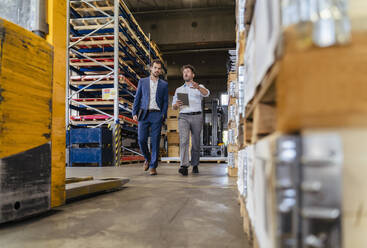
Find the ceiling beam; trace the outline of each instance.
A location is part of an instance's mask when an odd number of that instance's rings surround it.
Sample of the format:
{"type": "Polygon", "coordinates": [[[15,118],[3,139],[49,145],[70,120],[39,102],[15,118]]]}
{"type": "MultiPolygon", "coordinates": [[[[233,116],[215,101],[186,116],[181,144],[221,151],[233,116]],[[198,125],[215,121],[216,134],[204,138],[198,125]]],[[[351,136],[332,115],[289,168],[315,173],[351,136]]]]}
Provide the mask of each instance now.
{"type": "Polygon", "coordinates": [[[235,49],[236,45],[234,40],[232,41],[221,41],[199,42],[186,43],[176,44],[159,44],[159,47],[162,53],[166,55],[173,54],[191,53],[196,52],[205,52],[220,51],[224,51],[232,49],[235,49]]]}
{"type": "MultiPolygon", "coordinates": [[[[200,80],[207,79],[207,80],[214,79],[220,79],[227,78],[227,75],[225,74],[212,74],[210,75],[199,75],[195,76],[195,79],[202,79],[200,80]]],[[[168,79],[171,80],[182,80],[182,75],[171,75],[167,76],[168,79]]]]}
{"type": "Polygon", "coordinates": [[[195,12],[199,12],[218,11],[235,11],[235,7],[234,6],[232,7],[217,7],[197,8],[190,8],[170,9],[160,9],[154,10],[140,11],[132,12],[134,16],[142,15],[159,14],[176,13],[195,12]]]}
{"type": "Polygon", "coordinates": [[[182,54],[201,53],[214,52],[227,51],[233,49],[235,49],[235,47],[229,47],[227,48],[217,48],[199,49],[191,49],[183,50],[169,51],[163,52],[163,55],[182,54]]]}

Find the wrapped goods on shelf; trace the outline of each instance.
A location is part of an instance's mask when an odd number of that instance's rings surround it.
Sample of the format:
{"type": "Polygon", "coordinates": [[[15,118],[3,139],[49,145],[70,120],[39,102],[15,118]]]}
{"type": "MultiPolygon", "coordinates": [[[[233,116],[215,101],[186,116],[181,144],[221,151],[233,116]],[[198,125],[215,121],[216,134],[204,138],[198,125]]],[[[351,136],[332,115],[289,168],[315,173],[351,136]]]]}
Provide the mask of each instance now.
{"type": "Polygon", "coordinates": [[[229,56],[227,64],[227,71],[230,72],[234,72],[236,71],[237,61],[237,57],[236,50],[228,50],[228,54],[229,56]]]}
{"type": "Polygon", "coordinates": [[[238,191],[240,195],[244,195],[244,182],[245,184],[244,175],[244,150],[240,150],[238,153],[238,172],[237,185],[238,191]]]}
{"type": "Polygon", "coordinates": [[[345,44],[350,41],[351,33],[351,27],[348,15],[348,0],[329,0],[307,1],[296,1],[284,0],[282,6],[282,22],[285,27],[302,22],[312,22],[312,39],[314,44],[321,47],[326,47],[328,46],[345,44]]]}
{"type": "Polygon", "coordinates": [[[245,27],[245,12],[246,0],[237,0],[237,14],[236,12],[237,25],[238,31],[244,31],[245,27]]]}
{"type": "Polygon", "coordinates": [[[247,175],[248,169],[248,164],[251,160],[253,158],[250,158],[251,154],[250,153],[251,147],[246,147],[246,148],[239,151],[238,154],[238,178],[237,182],[239,194],[246,198],[247,194],[247,187],[248,177],[247,179],[248,173],[247,175]]]}
{"type": "Polygon", "coordinates": [[[257,0],[255,6],[253,21],[255,24],[250,28],[254,28],[254,47],[250,49],[253,50],[254,48],[254,70],[251,70],[255,73],[254,77],[255,83],[254,81],[255,87],[261,82],[269,68],[274,63],[275,59],[275,52],[278,45],[281,33],[280,12],[280,0],[257,0]]]}
{"type": "Polygon", "coordinates": [[[254,203],[253,199],[254,195],[254,187],[253,189],[254,181],[254,166],[255,168],[254,161],[254,145],[250,145],[246,147],[247,151],[246,155],[247,157],[247,188],[246,203],[246,207],[250,218],[251,220],[254,216],[254,203]]]}
{"type": "Polygon", "coordinates": [[[244,115],[245,109],[245,76],[246,78],[245,71],[245,66],[240,66],[238,69],[238,101],[238,113],[244,115]]]}
{"type": "Polygon", "coordinates": [[[228,166],[232,168],[235,168],[236,166],[236,153],[232,152],[229,152],[228,155],[228,166]]]}
{"type": "Polygon", "coordinates": [[[236,81],[231,81],[229,85],[228,93],[230,97],[235,98],[237,97],[237,85],[236,81]]]}
{"type": "Polygon", "coordinates": [[[255,29],[251,26],[247,40],[247,44],[245,54],[244,80],[244,106],[246,106],[254,96],[256,87],[255,77],[256,73],[255,60],[255,29]]]}
{"type": "Polygon", "coordinates": [[[230,129],[228,131],[228,144],[232,145],[236,144],[236,129],[234,128],[230,129]]]}
{"type": "Polygon", "coordinates": [[[237,110],[237,106],[235,105],[230,105],[228,111],[228,121],[234,121],[236,120],[237,110]]]}

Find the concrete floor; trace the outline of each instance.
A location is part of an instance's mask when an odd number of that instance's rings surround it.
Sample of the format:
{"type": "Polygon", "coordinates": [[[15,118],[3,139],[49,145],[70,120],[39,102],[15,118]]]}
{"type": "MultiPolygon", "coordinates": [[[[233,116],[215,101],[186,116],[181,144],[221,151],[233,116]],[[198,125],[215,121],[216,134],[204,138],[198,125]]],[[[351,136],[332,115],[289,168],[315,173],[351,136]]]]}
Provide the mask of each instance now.
{"type": "Polygon", "coordinates": [[[15,223],[0,225],[0,248],[44,248],[95,248],[125,247],[132,248],[196,247],[245,248],[249,246],[243,231],[239,208],[235,188],[235,180],[226,176],[225,166],[218,164],[205,164],[200,167],[200,175],[191,175],[184,177],[177,174],[178,166],[170,164],[158,167],[159,176],[151,177],[142,171],[142,166],[133,165],[116,168],[68,168],[67,177],[76,176],[113,177],[121,176],[130,178],[130,182],[121,190],[75,201],[41,216],[15,223]]]}

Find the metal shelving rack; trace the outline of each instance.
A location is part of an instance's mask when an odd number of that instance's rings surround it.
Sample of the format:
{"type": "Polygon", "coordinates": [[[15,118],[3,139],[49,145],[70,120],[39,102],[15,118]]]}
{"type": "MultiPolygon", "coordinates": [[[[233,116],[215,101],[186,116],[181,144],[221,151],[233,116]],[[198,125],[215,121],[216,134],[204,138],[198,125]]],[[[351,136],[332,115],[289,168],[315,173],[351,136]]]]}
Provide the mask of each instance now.
{"type": "Polygon", "coordinates": [[[66,126],[68,130],[75,127],[98,128],[107,126],[111,128],[113,136],[112,141],[115,167],[121,164],[121,149],[137,154],[137,152],[121,146],[122,137],[133,138],[137,133],[137,123],[131,118],[132,106],[138,81],[142,77],[149,76],[149,66],[151,59],[159,59],[164,62],[156,45],[146,36],[125,4],[122,0],[67,0],[67,32],[69,36],[67,40],[67,51],[66,126]],[[103,92],[111,92],[110,97],[103,97],[103,92]]]}

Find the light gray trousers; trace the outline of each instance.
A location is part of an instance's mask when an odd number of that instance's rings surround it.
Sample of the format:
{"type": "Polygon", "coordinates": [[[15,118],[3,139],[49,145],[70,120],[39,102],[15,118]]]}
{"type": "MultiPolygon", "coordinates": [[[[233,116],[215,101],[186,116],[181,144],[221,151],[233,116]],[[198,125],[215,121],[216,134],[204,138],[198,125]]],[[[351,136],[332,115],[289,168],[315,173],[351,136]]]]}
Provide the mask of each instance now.
{"type": "Polygon", "coordinates": [[[200,141],[203,119],[201,114],[195,115],[190,115],[180,114],[178,120],[179,131],[180,141],[180,162],[181,166],[189,167],[190,163],[189,159],[189,155],[190,131],[191,133],[191,142],[192,146],[191,151],[191,166],[195,166],[199,165],[200,155],[200,141]]]}

